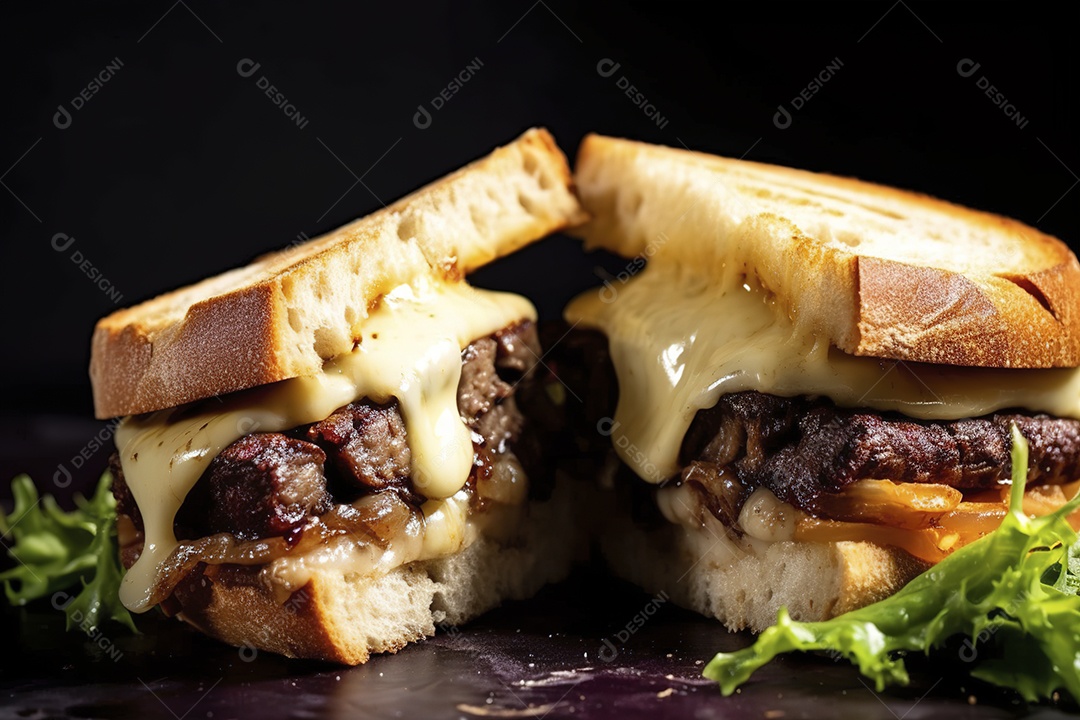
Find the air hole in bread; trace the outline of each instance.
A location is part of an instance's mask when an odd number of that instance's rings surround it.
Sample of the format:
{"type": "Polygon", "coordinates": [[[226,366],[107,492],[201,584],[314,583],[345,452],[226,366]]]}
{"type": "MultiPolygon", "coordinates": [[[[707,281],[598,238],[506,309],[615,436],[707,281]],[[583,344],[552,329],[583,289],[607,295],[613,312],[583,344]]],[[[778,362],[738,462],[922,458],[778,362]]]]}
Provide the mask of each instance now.
{"type": "Polygon", "coordinates": [[[642,207],[644,198],[642,194],[638,193],[633,195],[630,200],[628,209],[630,214],[635,217],[639,215],[642,207]]]}
{"type": "Polygon", "coordinates": [[[400,221],[397,228],[397,235],[400,240],[404,241],[408,241],[416,237],[416,233],[418,220],[412,215],[406,215],[401,217],[400,221]]]}
{"type": "Polygon", "coordinates": [[[482,208],[476,205],[469,206],[470,218],[475,228],[482,234],[486,234],[488,213],[482,208]]]}
{"type": "Polygon", "coordinates": [[[1049,313],[1056,319],[1059,319],[1051,306],[1048,299],[1042,291],[1033,283],[1027,278],[1020,276],[1004,276],[1005,279],[1014,284],[1032,297],[1049,313]]]}
{"type": "Polygon", "coordinates": [[[849,247],[857,247],[862,243],[862,238],[850,232],[839,232],[833,234],[833,238],[837,241],[849,247]]]}
{"type": "Polygon", "coordinates": [[[531,175],[535,175],[538,168],[538,164],[535,156],[530,153],[526,152],[523,158],[523,168],[525,172],[531,175]]]}
{"type": "Polygon", "coordinates": [[[735,600],[737,604],[744,604],[746,600],[747,595],[745,589],[739,589],[736,594],[735,600]]]}
{"type": "Polygon", "coordinates": [[[295,308],[288,308],[288,322],[291,329],[295,332],[302,332],[303,324],[299,311],[295,308]]]}
{"type": "Polygon", "coordinates": [[[554,184],[550,176],[544,173],[539,173],[538,179],[539,187],[543,190],[549,190],[554,184]]]}
{"type": "Polygon", "coordinates": [[[318,355],[323,359],[328,359],[336,354],[335,349],[337,345],[335,341],[339,335],[339,331],[331,327],[322,327],[315,330],[313,334],[313,348],[318,355]]]}
{"type": "Polygon", "coordinates": [[[534,214],[534,204],[533,199],[520,190],[517,197],[519,205],[529,214],[534,214]]]}

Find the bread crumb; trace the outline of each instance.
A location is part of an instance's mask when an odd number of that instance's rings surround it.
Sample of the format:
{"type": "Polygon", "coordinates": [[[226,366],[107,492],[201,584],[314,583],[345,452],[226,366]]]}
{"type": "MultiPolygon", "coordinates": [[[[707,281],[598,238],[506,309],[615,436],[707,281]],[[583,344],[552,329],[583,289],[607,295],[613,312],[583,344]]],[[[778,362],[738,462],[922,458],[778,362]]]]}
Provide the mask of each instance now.
{"type": "Polygon", "coordinates": [[[656,696],[658,698],[664,698],[668,697],[674,693],[674,689],[670,687],[666,689],[657,693],[656,696]]]}

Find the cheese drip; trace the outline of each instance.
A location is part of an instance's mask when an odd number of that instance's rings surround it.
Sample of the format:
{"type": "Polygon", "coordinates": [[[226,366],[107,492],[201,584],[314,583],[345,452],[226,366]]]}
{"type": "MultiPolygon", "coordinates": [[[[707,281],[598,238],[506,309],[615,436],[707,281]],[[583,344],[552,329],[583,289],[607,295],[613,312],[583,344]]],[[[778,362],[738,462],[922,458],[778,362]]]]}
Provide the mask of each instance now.
{"type": "Polygon", "coordinates": [[[335,410],[363,397],[382,403],[397,398],[405,422],[412,461],[412,478],[415,488],[430,500],[423,508],[427,516],[440,512],[441,504],[465,486],[474,457],[470,431],[459,416],[456,397],[461,370],[461,351],[471,342],[523,319],[535,319],[535,309],[520,296],[477,290],[464,283],[419,282],[400,286],[384,297],[365,322],[354,352],[328,362],[319,375],[295,378],[186,407],[123,420],[116,434],[125,479],[141,512],[145,528],[143,553],[123,578],[119,597],[130,611],[145,612],[160,566],[178,546],[173,530],[174,518],[185,498],[216,455],[234,441],[253,432],[277,432],[323,420],[335,410]]]}
{"type": "Polygon", "coordinates": [[[639,274],[618,287],[610,286],[578,296],[564,312],[569,322],[605,332],[620,390],[614,419],[602,421],[599,431],[610,434],[619,457],[646,481],[661,483],[679,470],[678,452],[696,412],[714,406],[722,394],[753,390],[780,396],[825,396],[840,406],[896,411],[917,419],[951,420],[979,416],[1009,407],[1080,419],[1080,373],[1075,369],[994,369],[908,363],[855,356],[840,351],[809,328],[790,319],[779,303],[750,277],[730,268],[714,274],[659,255],[639,274]]]}

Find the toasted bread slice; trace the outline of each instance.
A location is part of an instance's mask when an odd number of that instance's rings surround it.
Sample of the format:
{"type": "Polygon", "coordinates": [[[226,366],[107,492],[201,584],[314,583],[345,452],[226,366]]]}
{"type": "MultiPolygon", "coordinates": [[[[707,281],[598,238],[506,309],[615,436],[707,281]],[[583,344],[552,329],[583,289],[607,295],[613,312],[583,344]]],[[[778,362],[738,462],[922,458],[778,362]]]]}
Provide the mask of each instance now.
{"type": "Polygon", "coordinates": [[[182,607],[181,618],[209,635],[242,648],[241,657],[250,658],[255,650],[356,665],[366,662],[371,654],[399,651],[409,643],[434,634],[437,627],[456,627],[508,599],[527,599],[546,584],[564,579],[573,563],[584,551],[576,488],[562,482],[546,502],[531,502],[519,508],[518,521],[509,536],[480,534],[475,541],[449,557],[411,563],[379,576],[348,575],[332,567],[314,573],[312,580],[282,604],[276,600],[267,586],[259,581],[259,567],[225,565],[192,574],[178,585],[175,597],[182,607]]]}
{"type": "MultiPolygon", "coordinates": [[[[614,573],[652,593],[664,592],[674,603],[721,621],[728,629],[760,632],[776,623],[778,609],[785,606],[795,621],[822,621],[891,596],[928,566],[902,550],[866,542],[813,542],[783,541],[770,544],[762,551],[732,554],[713,552],[721,562],[712,563],[682,527],[669,525],[648,530],[630,520],[629,510],[624,508],[601,535],[600,544],[604,557],[614,573]]],[[[719,545],[719,538],[707,537],[705,547],[719,545]]]]}
{"type": "Polygon", "coordinates": [[[930,197],[855,180],[592,135],[580,147],[574,178],[585,208],[595,217],[578,231],[590,247],[600,247],[628,256],[660,257],[667,255],[705,268],[730,257],[745,264],[789,311],[847,353],[880,358],[966,366],[1047,368],[1080,366],[1080,263],[1062,242],[1016,221],[950,204],[930,197]]]}
{"type": "Polygon", "coordinates": [[[372,303],[392,288],[423,275],[452,280],[547,234],[585,219],[573,192],[566,160],[547,130],[532,129],[512,143],[381,210],[304,244],[262,257],[251,264],[111,314],[98,322],[93,336],[90,368],[96,415],[100,418],[142,413],[317,372],[326,360],[351,350],[372,303]]]}

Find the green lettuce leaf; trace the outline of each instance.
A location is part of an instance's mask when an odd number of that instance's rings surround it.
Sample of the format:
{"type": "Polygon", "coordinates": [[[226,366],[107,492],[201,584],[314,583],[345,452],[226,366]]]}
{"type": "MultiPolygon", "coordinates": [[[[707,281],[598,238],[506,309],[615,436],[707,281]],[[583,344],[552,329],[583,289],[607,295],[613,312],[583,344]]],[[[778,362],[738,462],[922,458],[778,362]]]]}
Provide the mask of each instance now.
{"type": "Polygon", "coordinates": [[[91,500],[76,496],[77,508],[69,513],[61,510],[51,495],[40,497],[30,478],[24,475],[15,478],[11,486],[16,505],[9,516],[0,509],[0,533],[16,566],[0,574],[8,601],[16,606],[48,596],[56,607],[65,609],[68,627],[99,627],[105,620],[113,620],[136,632],[131,615],[119,601],[119,589],[122,573],[118,558],[115,524],[115,501],[110,490],[112,475],[104,473],[91,500]],[[67,590],[78,591],[73,598],[67,590]]]}
{"type": "Polygon", "coordinates": [[[1080,699],[1080,596],[1080,554],[1075,533],[1066,518],[1080,506],[1080,498],[1075,498],[1056,511],[1041,518],[1029,518],[1021,512],[1028,462],[1028,444],[1013,426],[1011,507],[997,530],[953,553],[885,600],[822,622],[794,622],[782,607],[775,625],[762,633],[751,647],[732,653],[720,653],[705,667],[704,676],[719,683],[724,695],[729,695],[756,670],[779,654],[792,651],[831,651],[849,660],[882,691],[887,684],[908,684],[909,678],[900,653],[907,650],[928,653],[954,635],[968,638],[974,677],[1018,691],[1028,701],[1051,697],[1060,688],[1080,699]]]}

